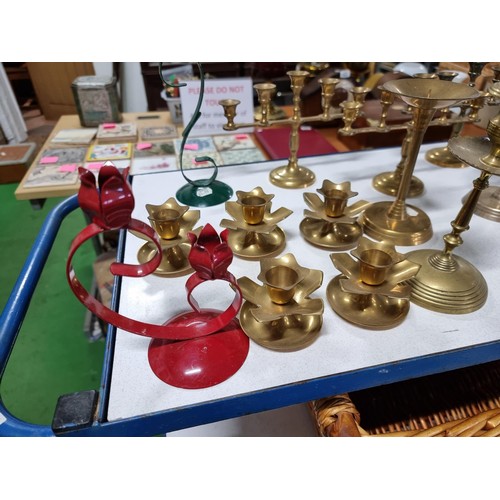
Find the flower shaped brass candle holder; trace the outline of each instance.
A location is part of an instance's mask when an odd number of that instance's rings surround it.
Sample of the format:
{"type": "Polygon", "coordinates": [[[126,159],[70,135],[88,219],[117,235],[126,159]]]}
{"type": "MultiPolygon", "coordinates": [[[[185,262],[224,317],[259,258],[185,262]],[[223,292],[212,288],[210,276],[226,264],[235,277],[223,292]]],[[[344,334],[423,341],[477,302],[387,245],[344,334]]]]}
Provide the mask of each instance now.
{"type": "Polygon", "coordinates": [[[348,181],[338,184],[325,179],[321,188],[316,190],[324,197],[323,201],[316,193],[303,193],[304,200],[311,210],[304,209],[304,218],[301,222],[299,228],[304,238],[314,245],[331,250],[348,250],[355,247],[363,232],[361,226],[357,221],[357,216],[371,203],[361,200],[351,206],[347,206],[348,200],[359,193],[351,191],[351,185],[348,181]]]}
{"type": "MultiPolygon", "coordinates": [[[[170,277],[183,276],[193,271],[187,258],[191,247],[187,233],[192,232],[198,235],[202,227],[192,230],[200,216],[200,210],[190,210],[188,206],[180,205],[173,196],[160,205],[147,204],[148,220],[153,228],[159,236],[162,249],[162,261],[153,274],[170,277]]],[[[138,261],[142,263],[150,260],[157,249],[151,242],[147,242],[138,250],[138,261]]]]}
{"type": "Polygon", "coordinates": [[[452,253],[454,249],[463,243],[461,233],[469,229],[469,224],[482,191],[488,187],[488,182],[491,175],[500,175],[500,114],[488,123],[487,131],[488,137],[454,137],[448,143],[449,150],[461,161],[481,171],[480,176],[474,181],[473,186],[455,219],[451,224],[452,232],[444,236],[445,247],[442,251],[425,249],[410,252],[407,257],[422,266],[418,274],[408,282],[412,288],[411,301],[430,310],[453,314],[470,313],[482,307],[486,301],[488,290],[486,282],[479,270],[465,259],[452,253]]]}
{"type": "Polygon", "coordinates": [[[265,193],[260,186],[248,192],[242,191],[236,191],[237,202],[229,201],[225,204],[226,211],[232,216],[234,220],[223,219],[220,223],[221,227],[229,229],[228,243],[234,254],[242,258],[252,260],[275,256],[282,251],[286,243],[286,236],[282,229],[276,225],[294,212],[289,209],[282,207],[271,214],[271,200],[275,197],[265,193]]]}
{"type": "Polygon", "coordinates": [[[322,299],[309,299],[310,294],[320,287],[322,283],[323,275],[322,271],[305,268],[299,265],[292,254],[287,254],[279,258],[269,258],[261,260],[261,271],[257,278],[264,284],[259,285],[247,277],[238,278],[238,283],[246,301],[240,312],[240,322],[243,329],[250,338],[263,347],[278,351],[293,351],[308,347],[317,337],[322,325],[322,316],[324,308],[322,299]]]}
{"type": "MultiPolygon", "coordinates": [[[[144,235],[157,246],[150,261],[137,265],[114,262],[109,269],[113,275],[140,278],[151,274],[162,262],[162,248],[158,234],[144,222],[131,218],[134,202],[131,188],[126,179],[128,169],[124,170],[123,176],[114,166],[103,166],[98,174],[98,187],[94,174],[80,167],[81,186],[78,195],[80,205],[93,221],[72,240],[66,266],[66,274],[70,287],[80,302],[101,320],[117,328],[152,339],[147,353],[150,366],[155,375],[164,382],[180,388],[193,389],[208,387],[221,383],[237,372],[246,359],[249,348],[249,341],[236,318],[242,303],[242,294],[235,278],[228,270],[234,256],[227,242],[227,230],[219,234],[208,224],[197,234],[189,231],[187,235],[191,245],[188,260],[194,272],[186,281],[187,300],[192,309],[174,317],[162,324],[153,324],[127,317],[109,308],[87,291],[77,277],[72,264],[75,253],[83,243],[105,231],[121,229],[144,235]],[[223,311],[200,308],[192,293],[203,283],[215,280],[227,281],[235,295],[230,305],[223,311]]],[[[182,216],[163,219],[157,226],[157,231],[174,239],[174,233],[179,236],[182,216]]],[[[183,208],[179,211],[185,216],[189,212],[183,208]]]]}
{"type": "Polygon", "coordinates": [[[340,316],[351,323],[369,329],[388,329],[396,326],[402,322],[408,314],[410,303],[409,299],[411,289],[408,285],[403,283],[418,272],[420,265],[408,261],[404,255],[397,252],[392,244],[388,242],[374,242],[363,236],[357,248],[350,252],[354,259],[348,253],[330,255],[332,261],[336,268],[342,273],[331,280],[327,287],[327,298],[333,310],[340,316]]]}

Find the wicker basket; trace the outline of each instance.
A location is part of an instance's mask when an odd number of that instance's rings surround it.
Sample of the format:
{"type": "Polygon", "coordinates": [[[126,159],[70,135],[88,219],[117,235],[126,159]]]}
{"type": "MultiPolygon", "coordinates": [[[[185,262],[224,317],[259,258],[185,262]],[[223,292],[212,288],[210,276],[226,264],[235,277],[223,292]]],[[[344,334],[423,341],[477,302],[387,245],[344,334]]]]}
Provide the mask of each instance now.
{"type": "Polygon", "coordinates": [[[319,435],[327,437],[366,437],[383,436],[406,437],[457,437],[474,436],[493,437],[500,436],[500,360],[490,363],[360,391],[335,396],[313,401],[309,405],[316,423],[319,435]]]}

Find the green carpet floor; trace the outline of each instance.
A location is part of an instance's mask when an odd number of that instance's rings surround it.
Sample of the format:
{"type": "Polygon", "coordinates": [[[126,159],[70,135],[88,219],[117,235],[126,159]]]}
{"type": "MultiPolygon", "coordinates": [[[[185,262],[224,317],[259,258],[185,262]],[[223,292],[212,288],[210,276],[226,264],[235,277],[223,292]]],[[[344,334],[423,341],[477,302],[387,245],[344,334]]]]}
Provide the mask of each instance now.
{"type": "MultiPolygon", "coordinates": [[[[86,224],[82,211],[78,208],[64,220],[33,297],[28,311],[0,384],[0,396],[7,410],[16,417],[26,422],[50,426],[59,395],[80,391],[99,388],[105,346],[103,338],[92,343],[85,334],[83,328],[86,310],[75,297],[70,289],[65,277],[65,264],[69,246],[73,238],[86,224]]],[[[0,184],[0,311],[4,308],[11,291],[40,228],[46,216],[54,206],[61,202],[62,198],[48,199],[41,210],[34,210],[28,201],[17,201],[14,195],[17,184],[0,184]]],[[[84,244],[75,257],[75,268],[82,283],[89,289],[92,278],[92,263],[96,255],[91,244],[84,244]]]]}

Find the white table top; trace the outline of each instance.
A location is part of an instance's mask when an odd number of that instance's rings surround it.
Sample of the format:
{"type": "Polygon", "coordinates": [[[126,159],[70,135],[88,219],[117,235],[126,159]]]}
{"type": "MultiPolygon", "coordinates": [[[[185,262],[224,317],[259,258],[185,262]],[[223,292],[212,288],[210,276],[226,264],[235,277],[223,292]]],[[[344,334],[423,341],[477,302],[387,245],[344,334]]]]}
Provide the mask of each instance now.
{"type": "MultiPolygon", "coordinates": [[[[339,273],[330,260],[330,251],[314,247],[303,239],[299,231],[299,224],[307,207],[303,199],[303,192],[316,192],[325,178],[337,183],[350,181],[352,190],[360,194],[349,200],[349,204],[362,200],[373,202],[393,199],[374,190],[371,185],[372,178],[378,173],[394,170],[400,159],[400,147],[305,158],[299,164],[312,168],[317,177],[315,184],[305,189],[289,190],[276,187],[268,181],[270,169],[285,163],[277,161],[220,168],[218,179],[229,184],[235,190],[248,191],[260,185],[267,194],[273,194],[272,211],[284,206],[294,213],[279,224],[288,239],[282,254],[292,252],[300,265],[314,269],[321,269],[324,274],[322,286],[310,296],[324,299],[323,327],[316,341],[307,348],[293,352],[278,352],[264,348],[251,341],[247,359],[239,371],[223,383],[210,388],[195,390],[180,389],[167,385],[156,377],[149,366],[147,352],[150,339],[121,330],[117,331],[107,418],[112,421],[159,411],[174,409],[228,397],[412,358],[500,340],[500,292],[495,285],[500,278],[500,264],[493,250],[500,242],[499,228],[495,222],[474,216],[469,230],[463,234],[464,244],[455,251],[481,270],[489,286],[488,300],[481,310],[465,315],[450,315],[433,312],[413,304],[405,321],[393,329],[378,331],[367,330],[350,324],[337,315],[329,305],[325,293],[328,283],[339,273]]],[[[442,236],[450,231],[450,224],[461,206],[461,199],[472,187],[472,181],[480,175],[475,168],[453,169],[440,168],[424,161],[425,150],[445,144],[422,145],[414,174],[425,183],[425,192],[421,197],[407,200],[408,205],[414,205],[424,210],[432,220],[434,236],[422,246],[396,248],[404,254],[419,248],[443,249],[442,236]]],[[[161,324],[180,312],[189,310],[184,287],[187,277],[170,278],[151,275],[141,279],[123,278],[120,299],[120,313],[138,320],[161,324]]],[[[175,194],[186,182],[179,171],[135,176],[133,186],[136,204],[133,217],[147,222],[146,203],[160,205],[175,194]]],[[[235,256],[229,269],[237,278],[247,276],[259,284],[260,262],[243,260],[235,256]]],[[[222,205],[202,209],[198,226],[209,223],[220,232],[220,219],[230,218],[222,205]]],[[[137,252],[145,241],[128,234],[124,262],[137,263],[137,252]]],[[[217,282],[212,282],[213,287],[197,296],[200,306],[210,308],[224,305],[213,301],[215,295],[223,296],[224,286],[220,295],[212,293],[217,287],[217,282]]],[[[209,177],[211,170],[191,171],[187,173],[192,179],[209,177]]],[[[498,184],[498,179],[492,178],[491,185],[498,184]]]]}

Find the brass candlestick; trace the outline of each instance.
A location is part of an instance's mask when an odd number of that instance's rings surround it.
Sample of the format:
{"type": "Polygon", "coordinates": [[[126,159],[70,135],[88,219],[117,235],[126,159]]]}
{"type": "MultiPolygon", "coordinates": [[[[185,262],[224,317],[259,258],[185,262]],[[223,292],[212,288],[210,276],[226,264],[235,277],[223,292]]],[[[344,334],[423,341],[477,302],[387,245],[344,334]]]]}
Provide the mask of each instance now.
{"type": "MultiPolygon", "coordinates": [[[[488,186],[481,194],[477,203],[474,213],[479,216],[492,221],[500,222],[500,186],[488,186]]],[[[489,100],[488,103],[494,105],[500,103],[500,66],[493,66],[494,75],[493,84],[488,88],[487,95],[489,100]]],[[[466,194],[463,201],[464,202],[467,196],[466,194]]]]}
{"type": "Polygon", "coordinates": [[[261,286],[247,277],[242,277],[237,280],[245,300],[240,312],[240,322],[243,330],[250,338],[263,347],[278,351],[293,351],[307,347],[318,337],[322,324],[322,316],[324,309],[322,298],[312,299],[308,297],[321,286],[323,277],[322,271],[305,268],[299,265],[292,254],[287,254],[279,258],[266,258],[261,261],[261,270],[258,278],[262,283],[261,286]]]}
{"type": "Polygon", "coordinates": [[[396,326],[404,320],[408,313],[410,305],[410,287],[403,283],[418,272],[420,265],[407,261],[404,255],[397,252],[392,244],[385,242],[374,242],[365,237],[361,237],[357,249],[351,252],[354,259],[346,253],[329,255],[336,268],[342,273],[331,280],[327,288],[327,298],[333,310],[344,319],[356,325],[370,329],[388,329],[396,326]]]}
{"type": "MultiPolygon", "coordinates": [[[[191,247],[187,235],[188,231],[197,234],[201,231],[201,227],[193,230],[194,226],[200,217],[200,210],[190,210],[188,206],[179,205],[175,198],[170,198],[161,205],[146,204],[148,219],[152,227],[160,237],[162,252],[162,261],[154,272],[157,276],[176,277],[186,275],[193,271],[188,260],[188,255],[191,247]]],[[[144,263],[149,261],[157,251],[155,245],[148,241],[138,250],[138,262],[144,263]]],[[[133,233],[143,238],[139,233],[133,233]]]]}
{"type": "MultiPolygon", "coordinates": [[[[414,132],[414,119],[405,123],[388,125],[386,121],[387,113],[394,100],[394,93],[384,91],[383,87],[378,87],[382,91],[380,101],[382,106],[380,119],[377,124],[364,127],[353,128],[352,125],[358,116],[362,114],[362,105],[353,103],[349,106],[344,106],[350,102],[340,104],[343,113],[344,127],[338,130],[339,135],[345,135],[350,136],[365,133],[385,133],[398,130],[406,130],[406,136],[402,144],[401,159],[394,171],[377,174],[372,181],[372,185],[377,191],[390,196],[396,196],[402,177],[405,163],[408,156],[408,147],[413,141],[412,136],[414,132]]],[[[480,98],[467,103],[463,109],[470,109],[469,113],[459,117],[449,117],[443,112],[439,118],[431,120],[427,126],[443,126],[476,121],[478,112],[484,103],[484,100],[480,98]]],[[[410,181],[407,197],[416,197],[421,195],[424,190],[423,181],[412,175],[410,181]]],[[[412,77],[419,80],[438,80],[438,74],[420,73],[412,77]]],[[[413,114],[412,106],[408,105],[408,113],[413,114]]]]}
{"type": "MultiPolygon", "coordinates": [[[[413,119],[407,123],[406,130],[406,134],[402,144],[400,161],[394,171],[384,172],[376,175],[372,181],[372,185],[377,191],[390,196],[396,196],[400,184],[404,167],[408,154],[408,148],[412,141],[413,123],[413,119]]],[[[420,196],[424,190],[424,184],[418,177],[412,176],[410,182],[407,197],[412,198],[420,196]]],[[[429,79],[435,79],[439,77],[433,73],[416,73],[412,78],[429,79]]],[[[407,106],[407,113],[412,114],[412,110],[411,106],[407,106]]],[[[394,95],[389,92],[385,92],[390,95],[394,101],[394,95]]]]}
{"type": "Polygon", "coordinates": [[[265,193],[260,186],[248,192],[240,191],[235,192],[238,198],[237,202],[228,201],[225,205],[226,211],[232,216],[234,220],[224,219],[220,222],[221,227],[229,229],[228,244],[235,255],[242,258],[253,260],[274,256],[282,251],[286,243],[285,233],[277,224],[293,213],[290,209],[282,207],[271,214],[271,200],[275,197],[265,193]]]}
{"type": "MultiPolygon", "coordinates": [[[[463,168],[467,166],[466,164],[458,160],[458,158],[450,152],[447,144],[446,146],[437,148],[430,149],[426,154],[425,157],[427,161],[437,166],[448,168],[463,168]]],[[[475,86],[475,81],[480,74],[485,63],[469,63],[469,85],[473,87],[475,86]]],[[[464,122],[460,122],[453,125],[450,137],[451,138],[459,136],[462,131],[464,126],[464,122]]],[[[456,72],[443,72],[438,73],[439,78],[443,80],[452,81],[457,74],[456,72]]],[[[467,110],[467,106],[462,106],[461,109],[460,116],[465,116],[467,110]]],[[[444,109],[442,114],[445,114],[444,109]]]]}
{"type": "Polygon", "coordinates": [[[327,249],[344,251],[355,247],[362,234],[362,227],[357,221],[358,215],[371,203],[361,200],[347,207],[348,200],[359,193],[351,191],[350,181],[337,184],[325,179],[321,188],[316,191],[323,196],[323,201],[316,193],[304,193],[303,197],[310,210],[304,210],[304,218],[301,222],[299,228],[304,238],[314,245],[327,249]]]}
{"type": "Polygon", "coordinates": [[[233,121],[236,115],[236,108],[240,101],[233,99],[225,99],[218,102],[224,109],[227,122],[223,130],[233,131],[242,128],[259,126],[260,127],[267,127],[275,125],[286,125],[291,127],[289,143],[290,147],[290,155],[286,166],[279,167],[271,171],[270,176],[271,183],[279,187],[293,189],[307,187],[315,182],[315,175],[311,170],[299,165],[297,155],[299,147],[299,129],[302,124],[319,120],[328,121],[342,117],[341,113],[331,113],[331,102],[335,92],[335,88],[340,80],[333,78],[325,78],[320,80],[322,91],[321,103],[323,112],[315,116],[301,117],[300,95],[309,74],[307,71],[296,71],[286,72],[291,82],[291,88],[293,96],[293,109],[291,118],[280,120],[271,120],[269,116],[271,105],[271,100],[277,86],[271,83],[254,84],[260,105],[260,120],[253,123],[238,124],[233,121]]]}
{"type": "Polygon", "coordinates": [[[429,217],[419,208],[412,206],[413,216],[408,212],[406,203],[410,182],[425,132],[437,109],[443,108],[467,99],[479,97],[479,92],[466,85],[434,79],[402,79],[386,82],[383,86],[385,90],[393,93],[413,108],[413,128],[411,142],[408,147],[408,156],[404,166],[401,180],[394,202],[380,202],[374,203],[367,208],[361,217],[361,222],[366,234],[378,240],[388,240],[397,245],[416,245],[426,242],[432,235],[432,226],[429,217]]]}
{"type": "Polygon", "coordinates": [[[467,164],[480,170],[481,174],[473,183],[473,188],[452,224],[452,232],[444,236],[445,247],[442,251],[432,250],[416,250],[407,255],[408,259],[421,265],[421,269],[416,276],[409,281],[412,288],[411,298],[412,302],[431,310],[452,314],[470,313],[482,307],[487,299],[487,285],[482,275],[473,265],[463,258],[451,253],[464,242],[460,234],[469,229],[469,224],[481,193],[488,185],[488,180],[491,175],[500,175],[500,114],[488,124],[487,132],[489,139],[480,137],[455,137],[449,141],[450,151],[467,164]]]}

